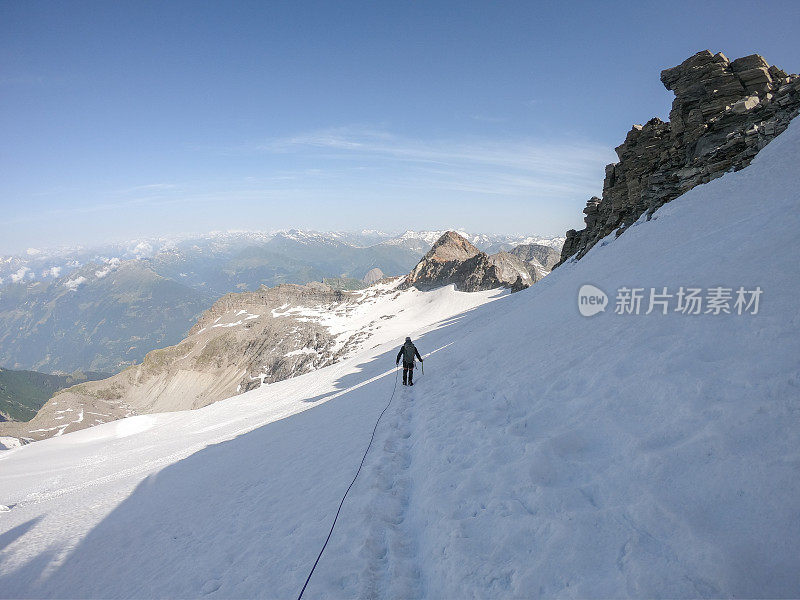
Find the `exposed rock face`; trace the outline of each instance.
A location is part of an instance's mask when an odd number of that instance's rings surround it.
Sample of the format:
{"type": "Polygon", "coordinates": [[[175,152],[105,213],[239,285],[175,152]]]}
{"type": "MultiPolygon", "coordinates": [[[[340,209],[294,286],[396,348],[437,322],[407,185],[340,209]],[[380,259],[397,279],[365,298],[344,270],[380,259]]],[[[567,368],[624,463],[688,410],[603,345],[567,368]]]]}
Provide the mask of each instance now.
{"type": "Polygon", "coordinates": [[[691,57],[678,66],[662,71],[661,82],[676,94],[668,123],[655,117],[643,126],[635,125],[628,134],[623,144],[615,149],[620,162],[607,165],[602,198],[592,197],[584,209],[586,228],[580,231],[569,230],[561,255],[561,263],[574,255],[579,259],[598,241],[615,230],[620,233],[644,214],[650,215],[659,207],[698,185],[719,177],[729,170],[739,170],[747,166],[760,149],[785,130],[792,118],[800,112],[800,75],[789,75],[775,66],[770,66],[760,55],[750,55],[730,62],[722,53],[714,54],[707,50],[691,57]]]}
{"type": "Polygon", "coordinates": [[[375,288],[358,293],[342,292],[318,282],[304,285],[286,284],[253,292],[225,295],[203,314],[183,341],[177,345],[149,352],[143,362],[107,379],[86,383],[63,390],[51,398],[30,422],[0,422],[0,435],[35,441],[74,431],[131,415],[200,408],[223,398],[334,363],[359,346],[367,336],[363,330],[334,335],[316,316],[323,315],[342,318],[357,302],[365,302],[389,291],[375,288]]]}
{"type": "Polygon", "coordinates": [[[433,262],[444,263],[455,261],[465,261],[481,253],[477,248],[461,235],[453,231],[448,231],[441,236],[433,245],[430,251],[421,259],[433,262]]]}
{"type": "Polygon", "coordinates": [[[516,256],[507,252],[500,252],[488,256],[488,263],[495,268],[495,275],[499,281],[506,287],[512,287],[519,277],[527,287],[540,279],[542,275],[532,270],[529,265],[524,262],[516,256]]]}
{"type": "Polygon", "coordinates": [[[510,253],[518,257],[524,262],[532,264],[538,270],[542,270],[545,274],[554,268],[559,261],[561,256],[560,252],[549,246],[545,246],[540,244],[522,244],[511,250],[510,253]]]}
{"type": "Polygon", "coordinates": [[[366,273],[362,281],[366,284],[370,285],[379,281],[384,277],[384,273],[378,268],[373,268],[366,273]]]}
{"type": "Polygon", "coordinates": [[[516,256],[503,252],[491,256],[481,252],[467,240],[454,231],[444,233],[407,277],[403,286],[408,287],[412,286],[424,290],[452,284],[460,291],[470,292],[505,287],[510,288],[520,279],[519,289],[524,289],[542,277],[533,272],[516,256]]]}

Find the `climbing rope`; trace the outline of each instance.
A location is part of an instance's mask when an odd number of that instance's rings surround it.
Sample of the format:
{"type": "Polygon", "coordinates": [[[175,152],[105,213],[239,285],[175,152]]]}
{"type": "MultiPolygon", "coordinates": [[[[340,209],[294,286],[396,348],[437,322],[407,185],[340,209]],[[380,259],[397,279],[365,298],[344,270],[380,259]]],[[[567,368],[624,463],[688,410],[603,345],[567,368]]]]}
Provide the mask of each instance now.
{"type": "Polygon", "coordinates": [[[322,547],[298,596],[298,600],[301,600],[308,584],[322,556],[331,537],[339,515],[346,498],[361,471],[368,453],[373,443],[377,428],[383,416],[388,409],[394,397],[397,387],[397,383],[399,371],[399,367],[397,367],[393,390],[388,403],[380,414],[373,429],[370,441],[364,453],[357,471],[353,479],[344,494],[342,498],[327,537],[322,547]]]}

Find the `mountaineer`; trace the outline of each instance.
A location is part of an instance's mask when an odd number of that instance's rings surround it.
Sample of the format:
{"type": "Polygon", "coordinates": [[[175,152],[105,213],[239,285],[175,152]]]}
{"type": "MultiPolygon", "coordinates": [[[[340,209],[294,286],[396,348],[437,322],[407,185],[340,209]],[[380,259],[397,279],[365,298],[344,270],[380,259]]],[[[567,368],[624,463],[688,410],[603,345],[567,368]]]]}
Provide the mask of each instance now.
{"type": "Polygon", "coordinates": [[[413,375],[415,356],[422,364],[423,360],[414,344],[412,342],[410,337],[406,337],[405,342],[398,352],[396,359],[396,365],[398,365],[402,356],[403,360],[403,385],[413,386],[413,375]]]}

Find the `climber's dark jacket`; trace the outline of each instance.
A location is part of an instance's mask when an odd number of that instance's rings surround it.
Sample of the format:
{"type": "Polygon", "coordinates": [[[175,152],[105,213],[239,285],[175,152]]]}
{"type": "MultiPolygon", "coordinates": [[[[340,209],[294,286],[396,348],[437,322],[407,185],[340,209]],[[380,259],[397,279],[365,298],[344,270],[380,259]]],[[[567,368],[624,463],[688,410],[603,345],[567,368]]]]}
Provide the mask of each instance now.
{"type": "Polygon", "coordinates": [[[413,366],[415,356],[421,361],[423,360],[414,344],[410,341],[401,346],[396,358],[396,364],[398,364],[402,356],[403,359],[404,367],[409,365],[413,366]]]}

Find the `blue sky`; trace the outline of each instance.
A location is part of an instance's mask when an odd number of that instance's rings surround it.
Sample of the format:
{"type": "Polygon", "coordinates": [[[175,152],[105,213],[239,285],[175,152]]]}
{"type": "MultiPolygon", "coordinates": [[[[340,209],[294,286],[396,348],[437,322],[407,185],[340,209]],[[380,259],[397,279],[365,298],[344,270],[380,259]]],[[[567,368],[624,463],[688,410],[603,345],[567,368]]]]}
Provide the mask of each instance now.
{"type": "Polygon", "coordinates": [[[756,52],[791,73],[800,70],[800,1],[782,2],[299,2],[0,2],[0,209],[0,253],[16,252],[30,246],[48,246],[221,229],[422,229],[458,226],[474,231],[557,234],[582,225],[581,211],[587,198],[601,192],[603,169],[632,124],[667,115],[673,95],[660,84],[658,73],[706,47],[734,58],[756,52]]]}

